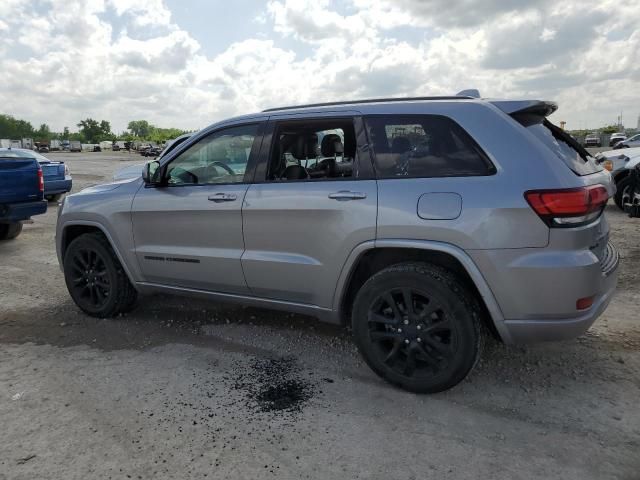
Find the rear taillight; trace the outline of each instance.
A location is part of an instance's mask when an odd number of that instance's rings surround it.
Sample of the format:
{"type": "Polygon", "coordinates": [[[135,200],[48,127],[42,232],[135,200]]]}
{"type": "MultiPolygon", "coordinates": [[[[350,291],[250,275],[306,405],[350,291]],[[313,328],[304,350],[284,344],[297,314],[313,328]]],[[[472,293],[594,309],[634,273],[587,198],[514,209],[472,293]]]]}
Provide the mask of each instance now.
{"type": "Polygon", "coordinates": [[[525,193],[526,200],[545,223],[551,227],[573,227],[586,224],[599,217],[608,200],[608,193],[605,187],[597,185],[573,189],[541,190],[529,191],[525,193]]]}
{"type": "Polygon", "coordinates": [[[43,172],[41,168],[38,168],[38,173],[37,171],[38,178],[39,190],[40,192],[44,192],[44,183],[43,172]]]}

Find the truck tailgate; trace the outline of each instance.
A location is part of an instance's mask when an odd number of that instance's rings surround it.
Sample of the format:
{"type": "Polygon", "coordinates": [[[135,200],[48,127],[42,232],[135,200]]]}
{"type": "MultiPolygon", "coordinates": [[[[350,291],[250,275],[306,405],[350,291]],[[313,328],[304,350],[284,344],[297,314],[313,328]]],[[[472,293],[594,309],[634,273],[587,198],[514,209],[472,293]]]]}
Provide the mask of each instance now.
{"type": "Polygon", "coordinates": [[[60,162],[45,162],[41,161],[40,165],[42,169],[45,183],[52,180],[64,180],[65,178],[64,163],[60,162]]]}
{"type": "Polygon", "coordinates": [[[39,167],[37,161],[33,159],[21,158],[0,158],[0,204],[23,202],[42,199],[42,193],[39,188],[39,182],[38,173],[39,167]]]}

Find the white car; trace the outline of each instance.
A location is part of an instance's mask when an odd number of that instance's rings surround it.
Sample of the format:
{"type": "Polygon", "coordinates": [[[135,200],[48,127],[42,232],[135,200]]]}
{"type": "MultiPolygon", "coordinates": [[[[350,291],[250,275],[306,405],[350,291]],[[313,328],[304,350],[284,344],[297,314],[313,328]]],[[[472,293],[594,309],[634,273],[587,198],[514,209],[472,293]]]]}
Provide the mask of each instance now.
{"type": "Polygon", "coordinates": [[[627,148],[640,147],[640,133],[639,133],[617,143],[614,148],[617,149],[627,148]]]}
{"type": "Polygon", "coordinates": [[[617,132],[619,133],[614,133],[610,136],[609,145],[609,146],[613,147],[618,143],[627,139],[626,134],[622,132],[617,132]]]}
{"type": "Polygon", "coordinates": [[[616,205],[622,209],[625,200],[625,196],[629,195],[630,172],[640,161],[640,147],[630,148],[621,151],[617,149],[599,153],[595,157],[598,162],[604,166],[604,168],[610,171],[616,185],[617,190],[613,198],[616,205]]]}

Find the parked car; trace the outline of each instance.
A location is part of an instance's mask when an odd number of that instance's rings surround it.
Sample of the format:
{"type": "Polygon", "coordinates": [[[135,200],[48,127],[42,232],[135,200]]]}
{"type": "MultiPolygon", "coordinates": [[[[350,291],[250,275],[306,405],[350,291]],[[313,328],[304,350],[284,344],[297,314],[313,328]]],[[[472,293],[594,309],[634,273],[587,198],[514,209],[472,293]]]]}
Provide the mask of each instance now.
{"type": "Polygon", "coordinates": [[[622,132],[617,132],[619,133],[614,133],[610,136],[609,143],[609,147],[613,147],[618,143],[624,140],[626,140],[626,134],[622,132]]]}
{"type": "Polygon", "coordinates": [[[101,152],[102,150],[100,146],[101,145],[94,145],[92,148],[92,152],[101,152]]]}
{"type": "Polygon", "coordinates": [[[602,147],[600,135],[599,134],[594,132],[595,133],[588,134],[585,138],[585,142],[584,140],[585,147],[602,147]]]}
{"type": "Polygon", "coordinates": [[[608,241],[609,227],[602,211],[615,188],[610,176],[585,149],[545,118],[556,110],[555,103],[540,101],[499,101],[457,96],[447,97],[344,102],[272,109],[253,115],[226,120],[202,130],[159,159],[147,163],[140,178],[93,187],[65,198],[57,224],[56,248],[71,298],[88,315],[107,318],[132,309],[139,293],[182,294],[304,313],[332,322],[351,324],[356,344],[368,365],[388,382],[414,392],[436,392],[452,387],[467,375],[478,360],[485,335],[491,331],[505,343],[568,339],[584,333],[607,306],[615,290],[619,254],[608,241]]]}
{"type": "Polygon", "coordinates": [[[637,163],[630,171],[629,179],[630,179],[627,192],[625,196],[624,211],[629,214],[629,217],[634,218],[640,218],[640,163],[637,163]]]}
{"type": "Polygon", "coordinates": [[[37,150],[40,153],[49,153],[49,147],[46,145],[40,145],[37,150]]]}
{"type": "Polygon", "coordinates": [[[143,156],[147,156],[147,154],[146,152],[152,147],[149,145],[140,145],[142,146],[138,147],[138,153],[143,156]]]}
{"type": "Polygon", "coordinates": [[[50,201],[58,201],[64,193],[71,191],[72,187],[72,177],[68,167],[63,161],[53,161],[36,152],[25,149],[0,149],[0,157],[7,158],[14,158],[35,159],[39,164],[43,173],[44,189],[44,198],[50,201]]]}
{"type": "Polygon", "coordinates": [[[42,168],[34,157],[23,157],[9,154],[13,149],[1,148],[0,153],[0,240],[14,239],[22,232],[22,222],[29,219],[33,216],[45,213],[47,209],[47,202],[43,199],[44,191],[44,185],[42,168]]]}
{"type": "Polygon", "coordinates": [[[595,159],[608,170],[609,170],[616,185],[616,192],[613,198],[617,207],[624,211],[624,202],[629,198],[630,175],[631,171],[640,161],[640,147],[626,149],[623,151],[614,149],[614,150],[599,153],[595,159]]]}
{"type": "Polygon", "coordinates": [[[616,144],[614,148],[617,149],[629,148],[640,147],[640,133],[639,133],[627,139],[621,141],[616,144]]]}
{"type": "Polygon", "coordinates": [[[69,151],[72,152],[81,152],[82,150],[82,145],[80,141],[70,141],[69,147],[69,151]]]}

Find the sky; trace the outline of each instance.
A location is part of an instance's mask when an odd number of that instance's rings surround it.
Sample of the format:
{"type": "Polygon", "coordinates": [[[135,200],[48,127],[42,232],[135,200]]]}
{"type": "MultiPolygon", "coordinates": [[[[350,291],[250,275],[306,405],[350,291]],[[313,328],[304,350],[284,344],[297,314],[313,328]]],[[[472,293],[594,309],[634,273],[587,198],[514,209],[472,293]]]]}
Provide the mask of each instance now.
{"type": "Polygon", "coordinates": [[[36,127],[45,122],[56,132],[68,125],[73,132],[80,118],[108,119],[116,133],[124,130],[130,120],[145,119],[158,126],[197,129],[228,117],[282,105],[391,96],[449,95],[473,87],[489,98],[532,98],[557,101],[560,109],[551,117],[554,122],[566,121],[569,129],[593,128],[616,122],[621,113],[626,127],[636,127],[640,113],[640,0],[560,0],[267,0],[64,0],[0,0],[0,112],[30,121],[36,127]]]}

